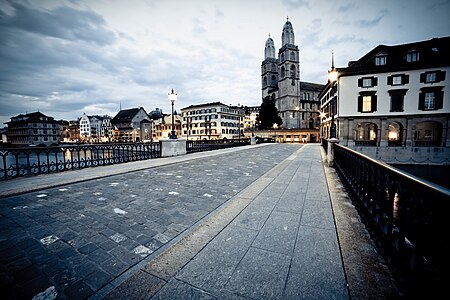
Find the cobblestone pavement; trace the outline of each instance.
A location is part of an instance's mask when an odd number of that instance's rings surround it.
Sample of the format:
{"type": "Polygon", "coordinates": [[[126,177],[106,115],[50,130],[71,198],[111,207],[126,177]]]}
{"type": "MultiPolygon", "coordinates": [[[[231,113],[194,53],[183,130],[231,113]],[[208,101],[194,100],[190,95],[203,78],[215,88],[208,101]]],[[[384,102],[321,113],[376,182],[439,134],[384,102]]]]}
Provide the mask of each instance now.
{"type": "Polygon", "coordinates": [[[61,299],[80,299],[87,298],[130,268],[146,259],[155,251],[172,240],[296,151],[302,146],[282,144],[260,147],[138,171],[53,188],[0,199],[0,291],[3,299],[30,299],[38,294],[61,299]]]}

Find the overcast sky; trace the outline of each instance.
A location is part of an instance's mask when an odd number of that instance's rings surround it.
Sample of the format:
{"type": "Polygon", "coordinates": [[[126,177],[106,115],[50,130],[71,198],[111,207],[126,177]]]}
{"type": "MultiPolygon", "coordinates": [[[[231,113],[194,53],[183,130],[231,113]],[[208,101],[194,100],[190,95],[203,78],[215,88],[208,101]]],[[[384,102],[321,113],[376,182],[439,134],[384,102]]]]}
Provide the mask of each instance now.
{"type": "Polygon", "coordinates": [[[1,0],[0,5],[0,123],[7,122],[11,116],[38,110],[57,119],[73,120],[83,114],[114,115],[119,111],[120,103],[123,109],[141,106],[148,112],[158,107],[168,114],[171,109],[166,95],[173,87],[179,95],[174,109],[207,102],[220,101],[226,104],[259,105],[261,101],[260,66],[264,56],[264,44],[270,33],[277,49],[281,47],[281,31],[288,15],[295,31],[295,43],[300,47],[301,63],[301,80],[325,84],[333,49],[335,56],[335,66],[346,66],[349,60],[357,60],[379,44],[395,45],[450,35],[450,0],[274,0],[126,0],[19,1],[1,0]]]}

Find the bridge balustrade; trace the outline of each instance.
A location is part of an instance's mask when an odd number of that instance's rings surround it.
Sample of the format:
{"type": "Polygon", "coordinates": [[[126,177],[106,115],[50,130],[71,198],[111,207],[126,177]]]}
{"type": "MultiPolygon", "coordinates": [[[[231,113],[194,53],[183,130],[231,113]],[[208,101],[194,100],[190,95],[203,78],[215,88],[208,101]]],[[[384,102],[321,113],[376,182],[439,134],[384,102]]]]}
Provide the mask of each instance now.
{"type": "Polygon", "coordinates": [[[354,203],[366,227],[385,256],[395,275],[399,280],[401,287],[411,295],[418,291],[424,291],[423,287],[428,287],[427,292],[433,292],[446,285],[447,272],[450,266],[448,239],[450,227],[450,190],[425,181],[361,154],[349,148],[334,144],[334,165],[341,177],[345,182],[354,203]]]}
{"type": "Polygon", "coordinates": [[[78,145],[70,145],[46,147],[4,148],[0,149],[0,180],[5,180],[24,176],[33,175],[45,174],[85,168],[116,164],[161,157],[161,148],[160,143],[121,143],[119,144],[100,144],[78,145]]]}
{"type": "Polygon", "coordinates": [[[206,140],[191,140],[187,141],[186,145],[187,149],[187,153],[191,153],[221,149],[240,146],[246,145],[250,145],[250,138],[242,138],[238,139],[206,140]]]}

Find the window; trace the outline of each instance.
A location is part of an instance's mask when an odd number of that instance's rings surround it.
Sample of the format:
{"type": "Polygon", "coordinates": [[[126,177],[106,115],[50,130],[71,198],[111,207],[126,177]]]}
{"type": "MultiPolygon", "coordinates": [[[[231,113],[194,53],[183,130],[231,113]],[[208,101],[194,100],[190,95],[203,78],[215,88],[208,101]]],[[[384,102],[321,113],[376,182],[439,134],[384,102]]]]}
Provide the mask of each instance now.
{"type": "Polygon", "coordinates": [[[386,65],[387,57],[386,55],[377,55],[375,58],[375,65],[379,66],[384,65],[386,65]]]}
{"type": "Polygon", "coordinates": [[[424,96],[424,104],[423,108],[424,110],[428,110],[435,109],[435,93],[433,92],[426,92],[424,96]]]}
{"type": "Polygon", "coordinates": [[[445,77],[446,73],[447,72],[438,70],[439,71],[433,71],[422,73],[420,75],[420,82],[423,83],[433,83],[443,81],[445,80],[445,77]]]}
{"type": "Polygon", "coordinates": [[[388,76],[387,79],[387,84],[390,85],[394,86],[395,85],[401,85],[408,84],[409,82],[409,75],[405,74],[395,74],[397,75],[388,76]]]}
{"type": "Polygon", "coordinates": [[[407,91],[406,89],[399,89],[397,90],[392,90],[388,91],[390,96],[390,111],[393,112],[403,112],[404,110],[404,97],[407,91]]]}
{"type": "Polygon", "coordinates": [[[366,87],[370,87],[374,86],[372,84],[372,79],[370,78],[365,78],[367,79],[363,79],[363,85],[361,86],[366,87]]]}
{"type": "Polygon", "coordinates": [[[295,54],[296,53],[292,52],[290,54],[290,60],[296,61],[295,60],[295,54]]]}
{"type": "Polygon", "coordinates": [[[442,92],[443,87],[428,87],[426,88],[422,88],[420,93],[419,94],[419,105],[418,109],[421,110],[433,110],[442,109],[443,107],[443,90],[442,92]]]}
{"type": "Polygon", "coordinates": [[[402,77],[400,76],[393,76],[392,79],[392,85],[401,85],[402,83],[402,77]]]}
{"type": "Polygon", "coordinates": [[[366,88],[370,87],[377,86],[377,81],[378,81],[376,77],[363,77],[358,79],[358,87],[362,87],[366,88]]]}
{"type": "Polygon", "coordinates": [[[416,50],[412,50],[407,53],[406,58],[407,62],[414,62],[419,61],[419,52],[416,50]]]}
{"type": "Polygon", "coordinates": [[[363,103],[362,112],[370,112],[372,107],[372,100],[370,95],[366,95],[368,96],[363,96],[363,103]]]}
{"type": "Polygon", "coordinates": [[[281,74],[280,74],[282,78],[285,77],[285,68],[283,65],[281,68],[281,74]]]}
{"type": "Polygon", "coordinates": [[[435,146],[441,146],[441,139],[442,131],[443,127],[441,123],[430,121],[426,121],[422,122],[416,124],[416,128],[414,134],[414,146],[418,147],[435,146]]]}
{"type": "Polygon", "coordinates": [[[434,73],[427,73],[425,78],[425,82],[429,83],[430,82],[434,82],[438,81],[436,79],[436,73],[432,72],[434,73]]]}
{"type": "Polygon", "coordinates": [[[365,93],[360,93],[360,95],[358,98],[358,112],[365,112],[363,113],[369,112],[373,112],[377,110],[377,97],[374,92],[363,92],[365,93]]]}

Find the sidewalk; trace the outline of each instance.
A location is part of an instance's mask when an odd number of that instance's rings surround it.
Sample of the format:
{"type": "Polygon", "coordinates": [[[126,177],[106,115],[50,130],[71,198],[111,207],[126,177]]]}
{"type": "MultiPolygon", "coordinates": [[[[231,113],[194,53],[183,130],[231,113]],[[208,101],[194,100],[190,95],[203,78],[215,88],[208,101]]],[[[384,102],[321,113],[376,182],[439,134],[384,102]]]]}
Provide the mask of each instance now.
{"type": "Polygon", "coordinates": [[[110,292],[105,299],[145,299],[152,296],[153,299],[350,299],[335,227],[332,209],[319,146],[309,144],[304,146],[241,192],[222,209],[168,250],[149,263],[132,277],[110,292]]]}

